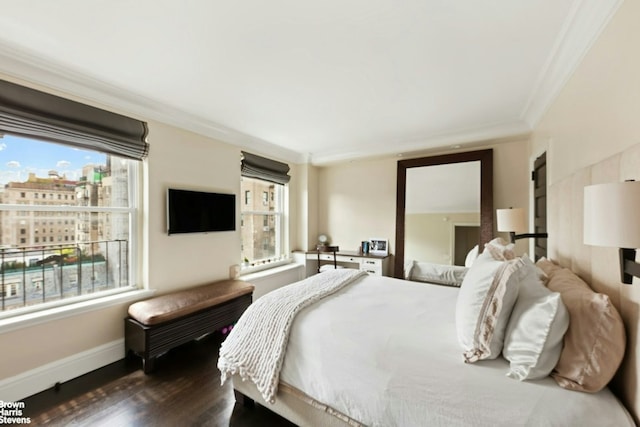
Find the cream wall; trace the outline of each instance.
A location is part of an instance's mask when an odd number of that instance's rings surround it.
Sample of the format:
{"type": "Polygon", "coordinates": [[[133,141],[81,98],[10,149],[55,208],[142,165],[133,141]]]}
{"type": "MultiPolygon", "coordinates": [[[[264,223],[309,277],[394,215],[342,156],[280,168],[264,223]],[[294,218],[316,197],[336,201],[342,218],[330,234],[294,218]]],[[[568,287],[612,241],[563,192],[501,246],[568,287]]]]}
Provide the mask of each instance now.
{"type": "MultiPolygon", "coordinates": [[[[395,253],[397,157],[354,161],[326,166],[319,168],[319,232],[327,233],[341,249],[357,250],[361,241],[373,237],[388,238],[391,255],[395,253]]],[[[529,185],[530,167],[528,157],[529,149],[527,140],[524,139],[510,142],[478,144],[468,150],[492,148],[494,164],[494,207],[521,207],[528,211],[529,207],[529,185]]],[[[527,252],[527,242],[519,241],[516,249],[522,253],[527,252]]],[[[433,151],[423,156],[443,154],[451,151],[433,151]]],[[[509,238],[505,232],[502,237],[509,238]]]]}
{"type": "Polygon", "coordinates": [[[453,256],[453,228],[455,224],[464,225],[480,225],[480,213],[452,213],[433,213],[411,214],[405,215],[405,260],[415,260],[441,264],[452,265],[454,261],[453,256]]]}
{"type": "Polygon", "coordinates": [[[640,110],[640,56],[638,52],[640,6],[639,2],[624,2],[533,132],[531,147],[531,155],[548,148],[549,192],[548,208],[549,252],[552,258],[572,269],[591,284],[596,291],[608,294],[624,319],[627,330],[627,351],[623,365],[611,387],[631,411],[638,423],[640,411],[640,397],[638,391],[639,375],[638,334],[640,294],[640,281],[636,278],[631,286],[620,284],[617,252],[615,248],[590,247],[583,244],[583,187],[590,184],[622,181],[626,179],[640,179],[640,130],[637,117],[640,110]]]}
{"type": "Polygon", "coordinates": [[[290,213],[291,217],[296,219],[292,225],[291,250],[308,250],[315,249],[317,243],[318,229],[318,217],[319,213],[318,204],[318,169],[310,164],[305,164],[293,165],[292,171],[292,175],[296,177],[289,185],[289,191],[292,196],[290,206],[290,213]]]}
{"type": "MultiPolygon", "coordinates": [[[[151,122],[148,140],[151,146],[147,161],[148,171],[148,209],[144,209],[148,216],[149,246],[149,272],[148,283],[160,293],[187,286],[227,277],[230,265],[240,263],[240,237],[238,232],[227,232],[168,235],[166,231],[166,191],[168,187],[240,194],[240,148],[219,142],[163,124],[151,122]]],[[[235,228],[239,231],[239,217],[235,228]]],[[[239,205],[239,198],[235,201],[239,205]]]]}
{"type": "Polygon", "coordinates": [[[358,250],[361,241],[376,238],[388,239],[390,248],[394,248],[395,228],[396,163],[394,159],[374,159],[372,160],[361,160],[319,168],[318,176],[319,184],[319,214],[318,231],[329,235],[332,243],[344,250],[358,250]]]}

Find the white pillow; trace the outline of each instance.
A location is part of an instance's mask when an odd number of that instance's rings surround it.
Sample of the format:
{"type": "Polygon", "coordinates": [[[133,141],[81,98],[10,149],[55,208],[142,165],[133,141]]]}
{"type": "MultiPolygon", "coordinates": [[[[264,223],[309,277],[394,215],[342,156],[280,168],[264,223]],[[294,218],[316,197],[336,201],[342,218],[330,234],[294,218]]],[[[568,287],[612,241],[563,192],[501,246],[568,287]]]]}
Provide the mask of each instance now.
{"type": "Polygon", "coordinates": [[[469,268],[466,267],[414,261],[409,278],[409,280],[423,282],[454,286],[460,286],[469,268]]]}
{"type": "Polygon", "coordinates": [[[410,280],[411,275],[412,271],[415,261],[413,260],[405,260],[404,265],[404,279],[406,280],[410,280]]]}
{"type": "Polygon", "coordinates": [[[514,243],[509,243],[505,241],[501,238],[496,238],[485,244],[484,252],[490,252],[495,259],[500,260],[507,260],[514,259],[516,256],[514,251],[515,245],[514,243]]]}
{"type": "Polygon", "coordinates": [[[507,326],[504,344],[503,355],[510,363],[510,370],[507,376],[518,380],[537,379],[548,376],[557,364],[563,347],[563,338],[569,325],[569,314],[562,301],[560,293],[549,291],[541,281],[537,267],[526,257],[525,262],[526,274],[522,277],[518,298],[507,326]]]}
{"type": "Polygon", "coordinates": [[[483,359],[494,359],[501,353],[503,346],[504,334],[509,317],[517,298],[519,283],[519,276],[525,261],[519,258],[509,260],[493,258],[498,250],[490,251],[487,244],[483,252],[472,265],[465,276],[458,296],[456,308],[456,327],[459,342],[464,351],[463,355],[466,362],[471,363],[483,359]]]}
{"type": "Polygon", "coordinates": [[[465,267],[470,267],[477,258],[479,254],[479,246],[475,245],[468,253],[465,259],[465,267]]]}

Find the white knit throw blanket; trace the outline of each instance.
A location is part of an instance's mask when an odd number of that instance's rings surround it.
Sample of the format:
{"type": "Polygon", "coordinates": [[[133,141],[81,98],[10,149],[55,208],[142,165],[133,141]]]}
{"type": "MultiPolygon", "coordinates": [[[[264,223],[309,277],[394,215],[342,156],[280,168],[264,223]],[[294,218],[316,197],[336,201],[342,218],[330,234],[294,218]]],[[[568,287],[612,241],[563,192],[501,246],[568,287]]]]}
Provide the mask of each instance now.
{"type": "Polygon", "coordinates": [[[222,385],[230,375],[239,374],[243,380],[249,379],[256,385],[266,402],[274,403],[278,385],[280,371],[286,351],[290,328],[294,318],[299,311],[324,297],[334,293],[367,273],[363,271],[348,269],[336,269],[323,272],[291,285],[277,289],[263,296],[248,307],[220,348],[218,363],[218,368],[221,372],[222,385]]]}

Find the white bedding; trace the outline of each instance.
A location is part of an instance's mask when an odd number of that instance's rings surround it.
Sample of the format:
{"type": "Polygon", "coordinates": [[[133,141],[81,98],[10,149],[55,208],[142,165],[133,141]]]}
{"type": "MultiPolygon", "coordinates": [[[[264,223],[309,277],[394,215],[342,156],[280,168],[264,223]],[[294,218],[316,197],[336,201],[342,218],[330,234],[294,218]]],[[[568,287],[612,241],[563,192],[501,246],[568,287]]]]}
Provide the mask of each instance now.
{"type": "Polygon", "coordinates": [[[292,327],[280,379],[352,418],[370,426],[578,426],[634,426],[629,415],[608,389],[595,394],[570,391],[560,388],[551,377],[536,381],[520,382],[505,376],[509,369],[507,362],[502,358],[465,365],[456,336],[454,311],[459,290],[455,288],[411,282],[376,276],[368,276],[300,312],[292,327]]]}
{"type": "Polygon", "coordinates": [[[277,391],[280,371],[285,353],[290,328],[297,313],[305,307],[342,288],[365,274],[362,270],[342,269],[313,276],[304,281],[274,291],[264,296],[260,302],[252,305],[246,310],[234,329],[223,343],[220,349],[217,366],[221,373],[221,381],[223,385],[228,376],[238,373],[244,379],[251,378],[266,402],[273,402],[277,391]]]}

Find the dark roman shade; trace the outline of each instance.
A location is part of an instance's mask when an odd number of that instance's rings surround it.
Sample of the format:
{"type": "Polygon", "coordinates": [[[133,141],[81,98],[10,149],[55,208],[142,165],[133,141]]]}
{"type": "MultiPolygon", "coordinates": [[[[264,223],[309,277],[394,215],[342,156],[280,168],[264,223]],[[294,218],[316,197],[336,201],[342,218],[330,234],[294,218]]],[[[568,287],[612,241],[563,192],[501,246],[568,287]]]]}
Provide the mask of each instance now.
{"type": "Polygon", "coordinates": [[[5,81],[0,80],[0,131],[32,138],[51,141],[139,160],[147,156],[148,149],[146,138],[148,132],[146,123],[124,116],[46,93],[5,81]]]}
{"type": "Polygon", "coordinates": [[[241,172],[241,176],[259,179],[280,184],[285,184],[289,182],[290,178],[288,174],[290,169],[287,164],[269,159],[246,152],[242,152],[241,172]]]}

